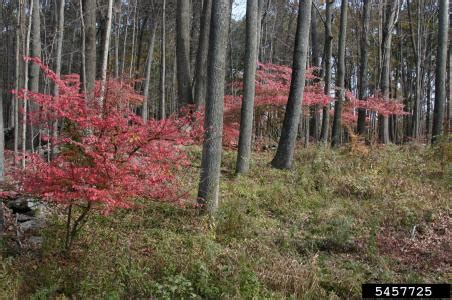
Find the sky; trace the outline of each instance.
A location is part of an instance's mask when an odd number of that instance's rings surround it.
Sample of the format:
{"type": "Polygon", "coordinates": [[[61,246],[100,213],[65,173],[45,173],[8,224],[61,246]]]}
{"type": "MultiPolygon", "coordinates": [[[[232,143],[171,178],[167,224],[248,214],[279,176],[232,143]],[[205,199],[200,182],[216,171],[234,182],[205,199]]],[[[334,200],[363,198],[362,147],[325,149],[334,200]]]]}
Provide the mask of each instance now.
{"type": "Polygon", "coordinates": [[[240,20],[245,16],[246,12],[246,0],[235,0],[232,9],[232,18],[236,20],[240,20]]]}

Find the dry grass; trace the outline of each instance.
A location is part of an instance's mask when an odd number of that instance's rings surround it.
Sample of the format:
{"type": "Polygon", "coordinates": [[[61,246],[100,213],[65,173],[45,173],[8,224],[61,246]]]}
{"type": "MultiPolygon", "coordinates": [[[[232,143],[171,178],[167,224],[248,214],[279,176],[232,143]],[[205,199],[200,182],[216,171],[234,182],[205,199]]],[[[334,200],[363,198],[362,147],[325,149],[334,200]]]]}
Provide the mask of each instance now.
{"type": "MultiPolygon", "coordinates": [[[[260,153],[254,157],[253,168],[248,176],[233,177],[235,153],[225,153],[223,162],[222,203],[215,223],[197,215],[195,210],[141,200],[139,208],[127,211],[118,211],[109,216],[92,216],[76,243],[73,255],[69,258],[60,255],[61,239],[64,233],[63,222],[57,215],[44,231],[44,248],[39,252],[9,256],[4,251],[0,262],[0,298],[134,298],[153,297],[165,299],[190,298],[278,299],[291,298],[320,299],[359,298],[361,284],[365,282],[450,282],[450,200],[451,196],[450,145],[443,145],[433,149],[422,147],[390,147],[370,150],[358,142],[351,148],[334,151],[313,147],[297,150],[296,167],[288,172],[269,168],[272,153],[260,153]]],[[[194,149],[191,154],[194,166],[182,173],[180,179],[191,196],[195,195],[199,163],[199,150],[194,149]]]]}

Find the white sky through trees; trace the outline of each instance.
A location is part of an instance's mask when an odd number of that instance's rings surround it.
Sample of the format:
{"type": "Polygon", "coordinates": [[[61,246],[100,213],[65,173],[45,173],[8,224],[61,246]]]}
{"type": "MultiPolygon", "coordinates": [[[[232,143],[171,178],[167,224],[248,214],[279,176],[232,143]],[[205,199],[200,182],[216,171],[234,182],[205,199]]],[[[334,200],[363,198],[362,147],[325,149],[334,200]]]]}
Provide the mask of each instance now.
{"type": "Polygon", "coordinates": [[[245,16],[246,12],[246,0],[235,0],[233,4],[232,11],[232,18],[235,20],[240,20],[245,16]]]}

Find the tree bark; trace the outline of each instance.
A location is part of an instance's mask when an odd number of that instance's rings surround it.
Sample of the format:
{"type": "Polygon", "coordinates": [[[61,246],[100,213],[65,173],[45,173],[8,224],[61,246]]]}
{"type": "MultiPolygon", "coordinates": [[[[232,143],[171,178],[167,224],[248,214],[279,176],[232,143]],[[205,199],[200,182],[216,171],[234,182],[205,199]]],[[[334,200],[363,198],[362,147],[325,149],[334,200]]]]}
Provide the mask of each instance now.
{"type": "MultiPolygon", "coordinates": [[[[32,13],[31,26],[31,56],[41,58],[41,35],[40,12],[40,4],[39,0],[32,0],[33,9],[32,13]]],[[[34,63],[29,64],[29,89],[31,92],[38,93],[39,91],[39,87],[40,69],[38,65],[34,63]]],[[[35,131],[33,125],[29,123],[25,126],[27,126],[27,148],[32,150],[32,153],[34,150],[34,145],[33,143],[35,131]]],[[[34,111],[38,110],[38,106],[33,102],[29,102],[28,106],[30,111],[34,111]]]]}
{"type": "Polygon", "coordinates": [[[153,26],[152,30],[150,43],[148,51],[145,79],[144,86],[143,110],[142,112],[143,122],[147,122],[149,118],[149,110],[148,106],[149,96],[150,81],[151,73],[151,69],[153,61],[154,43],[155,45],[156,25],[154,21],[152,25],[153,26]]]}
{"type": "Polygon", "coordinates": [[[19,0],[17,20],[16,21],[16,30],[15,53],[15,84],[14,105],[14,165],[16,164],[16,160],[18,156],[19,142],[20,137],[19,134],[19,100],[17,96],[20,88],[20,79],[21,75],[20,68],[21,62],[20,58],[21,38],[21,21],[23,17],[22,14],[23,9],[22,8],[23,4],[22,0],[19,0]]]}
{"type": "Polygon", "coordinates": [[[180,107],[190,104],[194,104],[191,86],[190,63],[190,24],[191,26],[190,18],[191,14],[190,1],[186,0],[178,0],[177,3],[176,30],[177,35],[176,40],[177,73],[178,85],[178,100],[180,107]]]}
{"type": "Polygon", "coordinates": [[[228,30],[230,19],[230,5],[229,0],[215,0],[212,5],[211,26],[208,60],[208,70],[207,72],[209,80],[207,87],[207,96],[204,128],[206,128],[202,154],[201,173],[198,194],[198,202],[202,211],[207,212],[213,217],[218,207],[220,170],[222,147],[223,121],[224,89],[226,58],[228,35],[228,30]]]}
{"type": "MultiPolygon", "coordinates": [[[[382,97],[388,100],[390,96],[389,92],[390,86],[390,70],[391,46],[392,34],[394,27],[395,22],[398,9],[399,1],[397,0],[393,1],[391,0],[386,3],[385,23],[383,27],[383,33],[381,46],[382,58],[382,64],[380,82],[380,88],[382,97]]],[[[379,120],[380,124],[379,133],[380,142],[387,145],[390,141],[389,136],[389,116],[379,115],[379,120]]]]}
{"type": "Polygon", "coordinates": [[[83,78],[83,84],[86,89],[85,93],[87,97],[88,101],[94,101],[94,93],[96,74],[96,0],[83,0],[83,13],[85,32],[85,56],[84,64],[85,74],[86,78],[83,78]]]}
{"type": "Polygon", "coordinates": [[[430,67],[429,65],[427,72],[428,72],[427,81],[426,104],[427,108],[426,117],[426,136],[428,142],[429,140],[429,136],[431,129],[431,85],[432,78],[431,73],[430,67]]]}
{"type": "Polygon", "coordinates": [[[417,32],[416,37],[412,29],[411,6],[411,1],[407,2],[408,6],[407,7],[410,24],[411,36],[412,43],[414,55],[416,63],[416,91],[414,104],[413,109],[412,121],[411,136],[416,140],[418,140],[420,136],[420,131],[421,113],[422,109],[421,105],[422,89],[423,72],[422,71],[422,62],[424,61],[425,57],[422,45],[422,39],[424,23],[423,17],[424,11],[424,0],[417,0],[417,23],[416,30],[417,32]]]}
{"type": "Polygon", "coordinates": [[[132,36],[132,47],[130,53],[131,53],[131,57],[129,67],[129,79],[131,79],[133,78],[134,70],[134,61],[135,53],[136,37],[137,17],[137,0],[135,0],[134,4],[133,13],[133,17],[132,36]]]}
{"type": "Polygon", "coordinates": [[[126,50],[128,34],[128,27],[130,11],[130,6],[132,5],[127,5],[127,12],[125,17],[124,17],[126,21],[125,22],[125,30],[124,37],[122,54],[121,65],[121,76],[124,77],[125,77],[125,66],[126,54],[126,50]]]}
{"type": "Polygon", "coordinates": [[[194,98],[197,107],[205,105],[206,90],[207,80],[206,72],[207,66],[207,58],[209,43],[209,31],[212,2],[212,0],[204,0],[202,13],[201,18],[200,26],[199,43],[196,60],[195,83],[195,94],[194,98]]]}
{"type": "Polygon", "coordinates": [[[166,103],[165,99],[166,95],[165,91],[166,85],[165,87],[166,67],[166,37],[165,39],[166,33],[166,0],[163,0],[162,9],[162,18],[161,41],[161,53],[160,76],[160,91],[159,114],[159,119],[166,119],[166,114],[165,109],[166,103]]]}
{"type": "Polygon", "coordinates": [[[447,48],[449,17],[448,11],[449,1],[447,0],[439,0],[439,20],[438,41],[438,45],[436,59],[436,67],[435,90],[435,101],[432,132],[432,143],[436,142],[441,134],[443,133],[443,128],[444,114],[446,98],[446,75],[447,53],[447,48]]]}
{"type": "Polygon", "coordinates": [[[108,0],[108,7],[107,14],[106,27],[105,38],[103,48],[103,53],[101,71],[101,84],[100,89],[99,106],[103,108],[103,104],[106,91],[107,69],[108,65],[108,61],[110,42],[111,32],[112,14],[113,0],[108,0]]]}
{"type": "Polygon", "coordinates": [[[448,52],[449,57],[448,66],[448,72],[449,76],[448,81],[449,79],[448,86],[448,90],[447,88],[448,95],[447,108],[446,123],[445,132],[449,132],[450,128],[450,123],[452,112],[452,104],[451,106],[452,98],[452,47],[450,44],[449,46],[448,52]]]}
{"type": "MultiPolygon", "coordinates": [[[[36,57],[41,57],[41,37],[40,30],[41,32],[40,25],[40,7],[39,0],[32,0],[33,9],[32,18],[32,37],[31,44],[32,42],[31,52],[31,56],[36,57]]],[[[30,81],[29,90],[35,93],[39,92],[39,76],[40,70],[38,65],[34,63],[30,65],[30,81]]]]}
{"type": "Polygon", "coordinates": [[[277,152],[271,163],[273,167],[281,169],[287,169],[292,167],[295,145],[300,119],[302,101],[304,92],[305,80],[305,73],[309,40],[309,36],[312,0],[300,0],[297,24],[297,29],[295,39],[295,46],[294,51],[291,84],[290,91],[279,142],[277,152]]]}
{"type": "MultiPolygon", "coordinates": [[[[331,25],[332,27],[332,8],[334,1],[327,0],[326,4],[326,8],[325,29],[324,54],[324,67],[325,69],[324,74],[324,78],[325,84],[324,91],[325,95],[330,96],[331,80],[332,74],[331,69],[332,47],[332,38],[333,40],[331,25]]],[[[327,143],[329,135],[329,104],[323,108],[322,119],[321,135],[321,139],[323,143],[327,143]]]]}
{"type": "MultiPolygon", "coordinates": [[[[359,87],[358,96],[359,99],[364,100],[367,98],[368,78],[368,62],[369,40],[369,31],[371,0],[364,0],[363,6],[362,25],[362,32],[360,48],[361,49],[360,58],[360,65],[358,83],[359,87]]],[[[364,135],[366,130],[366,109],[359,109],[358,112],[357,131],[359,135],[364,135]]]]}
{"type": "Polygon", "coordinates": [[[338,65],[337,70],[336,85],[338,89],[336,93],[337,99],[335,103],[333,124],[332,131],[332,147],[338,147],[341,142],[340,136],[342,128],[342,107],[344,99],[345,93],[345,52],[346,34],[348,2],[347,0],[342,0],[341,6],[340,29],[339,36],[338,65]]]}
{"type": "Polygon", "coordinates": [[[255,87],[255,79],[257,59],[257,35],[258,13],[258,0],[247,0],[246,21],[246,44],[244,77],[243,81],[244,85],[242,105],[241,110],[240,131],[238,149],[236,168],[236,173],[246,173],[249,169],[251,154],[251,149],[253,122],[255,87]]]}
{"type": "Polygon", "coordinates": [[[136,59],[135,66],[136,73],[136,77],[137,77],[140,71],[141,64],[142,50],[144,37],[145,29],[146,29],[149,18],[148,14],[141,22],[141,25],[139,26],[138,43],[136,59]]]}
{"type": "MultiPolygon", "coordinates": [[[[320,52],[318,43],[317,18],[317,12],[314,6],[312,6],[311,11],[311,48],[312,66],[319,68],[320,66],[320,52]]],[[[315,142],[317,142],[319,138],[320,117],[319,110],[320,109],[319,105],[315,105],[310,109],[310,113],[311,117],[310,120],[311,124],[309,126],[309,134],[313,137],[315,142]]],[[[315,73],[316,75],[320,72],[316,69],[315,73]]]]}
{"type": "MultiPolygon", "coordinates": [[[[3,182],[4,178],[5,164],[4,147],[5,149],[4,138],[4,128],[3,107],[3,91],[1,87],[0,89],[0,182],[3,182]]],[[[0,210],[2,210],[2,206],[0,204],[0,210]]],[[[0,234],[1,232],[1,227],[0,229],[0,234]]]]}
{"type": "Polygon", "coordinates": [[[262,31],[262,19],[264,11],[264,1],[266,0],[258,0],[258,15],[257,34],[257,60],[259,60],[262,51],[261,47],[262,31]]]}
{"type": "MultiPolygon", "coordinates": [[[[29,63],[26,59],[24,69],[24,92],[22,112],[22,169],[25,169],[26,165],[26,141],[27,125],[26,127],[27,121],[28,94],[29,72],[29,63]]],[[[28,26],[26,39],[25,42],[25,46],[24,55],[28,57],[30,53],[30,38],[32,27],[32,20],[34,5],[30,5],[28,26]]]]}
{"type": "Polygon", "coordinates": [[[117,3],[116,5],[119,6],[116,13],[115,14],[115,79],[119,78],[119,51],[120,37],[120,33],[121,13],[121,2],[119,2],[119,5],[117,3]]]}
{"type": "MultiPolygon", "coordinates": [[[[59,0],[59,10],[56,29],[57,43],[56,55],[55,72],[58,77],[60,77],[61,73],[62,56],[62,52],[64,33],[64,16],[65,0],[59,0]]],[[[54,141],[57,137],[58,131],[58,122],[56,119],[52,124],[52,135],[54,141]]],[[[59,91],[58,87],[55,83],[53,86],[53,97],[59,97],[59,91]]],[[[55,146],[52,140],[50,158],[53,159],[55,155],[55,146]]]]}

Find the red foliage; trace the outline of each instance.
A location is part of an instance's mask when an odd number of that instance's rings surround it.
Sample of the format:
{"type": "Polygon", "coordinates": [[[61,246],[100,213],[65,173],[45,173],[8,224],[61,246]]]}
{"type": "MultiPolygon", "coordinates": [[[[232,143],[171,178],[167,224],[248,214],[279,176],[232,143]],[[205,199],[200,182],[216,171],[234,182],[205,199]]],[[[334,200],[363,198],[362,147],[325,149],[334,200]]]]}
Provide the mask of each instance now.
{"type": "MultiPolygon", "coordinates": [[[[290,87],[292,69],[286,66],[270,64],[262,64],[260,63],[256,72],[255,105],[255,117],[261,116],[266,117],[266,113],[256,113],[259,111],[266,111],[283,108],[287,103],[290,87]]],[[[224,133],[223,138],[223,143],[225,147],[235,147],[238,141],[240,116],[242,97],[241,95],[236,96],[226,95],[225,100],[224,133]]],[[[314,75],[315,68],[310,68],[306,70],[306,79],[313,81],[308,85],[306,85],[304,94],[303,103],[303,107],[318,105],[321,107],[329,104],[333,99],[323,94],[323,87],[318,77],[314,75]]],[[[236,81],[232,83],[234,88],[240,92],[243,90],[243,81],[236,81]]]]}
{"type": "MultiPolygon", "coordinates": [[[[140,103],[142,97],[134,91],[132,84],[112,80],[108,81],[104,107],[99,107],[96,100],[88,103],[84,95],[79,92],[80,85],[78,76],[72,75],[59,78],[37,58],[29,59],[39,65],[44,74],[58,86],[60,95],[56,97],[43,94],[28,92],[28,99],[40,105],[40,111],[31,116],[33,122],[46,126],[50,121],[59,119],[64,121],[64,128],[53,143],[59,147],[59,154],[49,163],[37,154],[28,155],[27,168],[19,173],[19,181],[24,192],[33,194],[58,203],[70,204],[76,201],[86,201],[102,203],[107,211],[117,207],[131,207],[133,198],[140,197],[164,200],[178,200],[175,178],[175,171],[185,165],[187,161],[181,145],[192,142],[193,130],[188,130],[192,121],[190,113],[185,117],[172,117],[163,121],[151,120],[145,124],[139,116],[134,114],[131,107],[140,103]]],[[[94,95],[99,96],[99,84],[94,95]]],[[[20,91],[18,97],[24,97],[24,91],[20,91]]]]}
{"type": "MultiPolygon", "coordinates": [[[[290,67],[270,64],[263,64],[259,63],[256,75],[255,117],[266,114],[257,114],[256,112],[260,110],[267,110],[268,111],[285,107],[289,94],[292,69],[290,67]]],[[[343,105],[342,122],[344,126],[352,125],[357,122],[357,110],[361,108],[377,113],[379,115],[401,115],[406,114],[403,109],[403,105],[397,99],[386,99],[377,93],[365,100],[360,100],[355,97],[352,92],[346,90],[345,94],[346,100],[343,105]]],[[[335,100],[333,98],[324,94],[324,88],[323,83],[320,78],[315,75],[316,68],[310,68],[306,70],[306,83],[302,105],[305,113],[309,112],[308,107],[317,106],[319,109],[330,104],[335,100]]],[[[238,140],[240,113],[242,97],[227,95],[225,99],[224,146],[235,146],[238,140]]],[[[243,81],[236,81],[230,84],[240,92],[243,88],[243,81]]],[[[331,109],[330,114],[335,112],[331,109]]]]}

